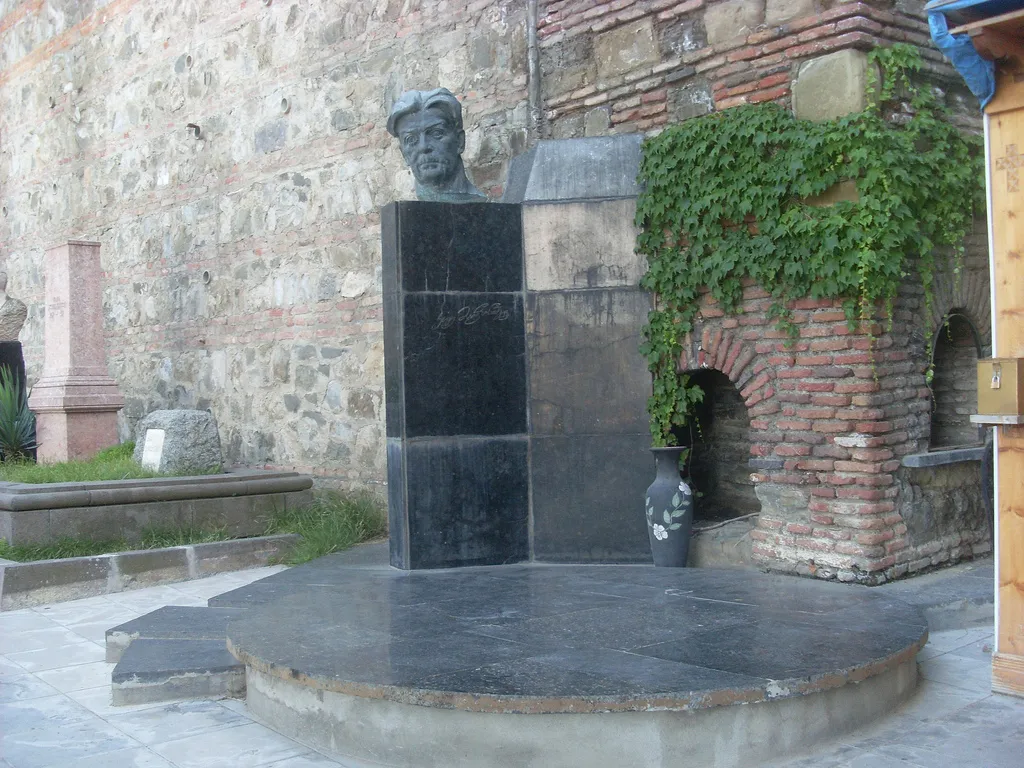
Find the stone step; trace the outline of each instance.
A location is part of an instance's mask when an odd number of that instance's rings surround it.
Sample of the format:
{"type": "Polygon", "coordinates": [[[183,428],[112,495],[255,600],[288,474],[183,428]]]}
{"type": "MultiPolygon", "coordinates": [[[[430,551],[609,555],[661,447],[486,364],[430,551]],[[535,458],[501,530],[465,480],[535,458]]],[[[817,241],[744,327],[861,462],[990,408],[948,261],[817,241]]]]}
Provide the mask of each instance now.
{"type": "Polygon", "coordinates": [[[140,617],[110,629],[106,633],[106,662],[117,663],[132,642],[139,639],[162,640],[225,640],[227,622],[244,614],[237,608],[189,606],[165,606],[140,617]]]}
{"type": "Polygon", "coordinates": [[[112,674],[112,704],[118,706],[182,699],[232,697],[242,699],[245,695],[245,667],[226,650],[225,639],[138,639],[133,641],[123,653],[112,674]]]}

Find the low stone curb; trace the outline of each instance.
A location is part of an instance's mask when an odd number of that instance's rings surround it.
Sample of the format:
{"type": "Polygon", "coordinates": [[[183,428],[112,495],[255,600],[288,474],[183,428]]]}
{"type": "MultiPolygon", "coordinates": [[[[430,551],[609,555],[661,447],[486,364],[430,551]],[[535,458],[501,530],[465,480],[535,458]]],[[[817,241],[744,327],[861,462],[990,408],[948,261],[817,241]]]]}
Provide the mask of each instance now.
{"type": "Polygon", "coordinates": [[[39,561],[0,566],[0,612],[46,604],[201,578],[219,573],[265,566],[289,553],[301,537],[294,533],[157,549],[121,552],[104,555],[39,561]]]}

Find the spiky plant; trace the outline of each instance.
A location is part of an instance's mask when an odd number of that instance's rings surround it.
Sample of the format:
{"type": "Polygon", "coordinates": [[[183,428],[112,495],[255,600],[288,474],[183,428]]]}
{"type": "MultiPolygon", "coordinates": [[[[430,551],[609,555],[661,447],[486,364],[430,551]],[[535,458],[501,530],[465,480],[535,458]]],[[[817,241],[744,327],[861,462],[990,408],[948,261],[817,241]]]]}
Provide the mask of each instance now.
{"type": "Polygon", "coordinates": [[[35,447],[35,415],[29,410],[26,395],[16,377],[7,366],[0,366],[0,461],[25,460],[30,457],[30,453],[35,447]]]}

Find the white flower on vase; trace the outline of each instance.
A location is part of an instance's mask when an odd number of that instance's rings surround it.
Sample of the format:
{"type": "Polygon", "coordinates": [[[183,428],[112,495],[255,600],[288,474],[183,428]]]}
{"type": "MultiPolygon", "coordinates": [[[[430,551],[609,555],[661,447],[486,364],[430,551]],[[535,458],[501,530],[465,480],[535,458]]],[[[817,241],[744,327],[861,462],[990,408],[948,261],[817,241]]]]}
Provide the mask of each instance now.
{"type": "Polygon", "coordinates": [[[668,532],[665,527],[659,524],[653,524],[653,531],[654,535],[657,540],[665,540],[668,536],[668,532]]]}
{"type": "Polygon", "coordinates": [[[681,480],[679,487],[679,491],[686,495],[691,495],[691,490],[685,480],[681,480]]]}

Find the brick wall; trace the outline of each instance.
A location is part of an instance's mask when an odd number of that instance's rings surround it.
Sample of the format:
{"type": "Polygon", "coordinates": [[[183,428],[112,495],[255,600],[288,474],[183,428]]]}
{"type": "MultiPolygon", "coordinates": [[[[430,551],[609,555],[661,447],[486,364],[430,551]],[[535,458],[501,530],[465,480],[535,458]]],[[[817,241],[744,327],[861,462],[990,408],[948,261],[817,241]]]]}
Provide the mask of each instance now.
{"type": "MultiPolygon", "coordinates": [[[[901,467],[902,457],[928,449],[932,401],[926,378],[925,302],[922,289],[908,281],[895,304],[891,329],[880,318],[870,334],[849,328],[840,304],[827,300],[798,300],[791,306],[800,337],[791,343],[766,315],[771,302],[764,290],[748,285],[738,314],[726,315],[710,298],[704,298],[696,327],[684,347],[679,370],[697,373],[710,368],[724,373],[738,389],[750,416],[750,474],[761,508],[757,528],[751,532],[754,559],[771,569],[865,583],[877,583],[934,565],[989,551],[988,531],[977,466],[912,472],[901,467]],[[955,487],[959,498],[950,501],[950,488],[955,487]]],[[[940,317],[953,306],[964,307],[976,318],[987,318],[987,276],[983,233],[969,237],[970,256],[963,278],[954,280],[948,264],[936,281],[934,313],[940,317]]]]}
{"type": "Polygon", "coordinates": [[[789,105],[802,66],[829,53],[850,49],[862,51],[894,42],[906,42],[922,47],[927,73],[946,89],[949,104],[965,124],[978,128],[976,104],[954,71],[931,44],[920,3],[838,3],[807,0],[562,0],[545,3],[538,25],[548,131],[555,138],[655,130],[669,123],[741,104],[775,101],[789,105]]]}

